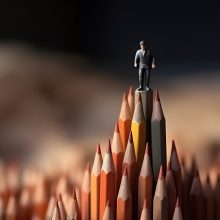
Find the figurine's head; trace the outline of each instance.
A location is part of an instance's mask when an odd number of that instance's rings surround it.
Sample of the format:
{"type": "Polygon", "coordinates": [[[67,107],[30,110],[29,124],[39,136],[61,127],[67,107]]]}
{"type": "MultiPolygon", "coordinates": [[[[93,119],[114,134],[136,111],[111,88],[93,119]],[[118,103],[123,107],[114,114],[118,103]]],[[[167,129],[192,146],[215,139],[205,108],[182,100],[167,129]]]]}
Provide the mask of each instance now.
{"type": "Polygon", "coordinates": [[[144,49],[142,50],[146,49],[146,44],[144,40],[142,40],[141,42],[140,40],[140,45],[141,49],[144,49]]]}

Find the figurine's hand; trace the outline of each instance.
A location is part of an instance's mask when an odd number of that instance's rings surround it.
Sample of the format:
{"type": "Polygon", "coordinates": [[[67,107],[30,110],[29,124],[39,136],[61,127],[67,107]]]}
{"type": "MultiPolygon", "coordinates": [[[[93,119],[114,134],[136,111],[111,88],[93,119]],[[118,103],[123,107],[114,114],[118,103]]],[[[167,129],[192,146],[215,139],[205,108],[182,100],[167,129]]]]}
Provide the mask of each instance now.
{"type": "Polygon", "coordinates": [[[155,64],[152,64],[152,67],[153,69],[157,67],[156,66],[155,64]]]}
{"type": "Polygon", "coordinates": [[[134,67],[137,67],[137,63],[134,63],[134,67]]]}

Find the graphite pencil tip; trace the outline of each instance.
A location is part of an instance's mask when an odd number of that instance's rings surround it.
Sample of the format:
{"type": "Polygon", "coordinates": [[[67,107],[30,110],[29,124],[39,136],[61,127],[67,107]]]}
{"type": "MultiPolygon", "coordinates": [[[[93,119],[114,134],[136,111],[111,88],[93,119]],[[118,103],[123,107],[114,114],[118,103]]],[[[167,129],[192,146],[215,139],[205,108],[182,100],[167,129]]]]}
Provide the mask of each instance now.
{"type": "Polygon", "coordinates": [[[111,207],[111,203],[109,199],[107,202],[107,206],[106,204],[107,207],[111,207]]]}
{"type": "Polygon", "coordinates": [[[137,103],[142,101],[141,96],[141,94],[139,92],[137,98],[137,103]]]}
{"type": "Polygon", "coordinates": [[[123,176],[127,176],[128,175],[127,171],[127,167],[125,167],[123,172],[123,176]]]}
{"type": "Polygon", "coordinates": [[[115,126],[115,130],[113,130],[117,133],[119,133],[119,129],[118,122],[116,122],[115,126]]]}
{"type": "Polygon", "coordinates": [[[164,173],[162,165],[160,167],[159,175],[159,179],[163,179],[164,177],[164,173]]]}
{"type": "Polygon", "coordinates": [[[148,205],[146,197],[144,200],[143,209],[149,208],[148,207],[148,205]]]}
{"type": "Polygon", "coordinates": [[[150,156],[150,149],[148,141],[146,144],[146,149],[145,153],[149,156],[150,156]]]}
{"type": "Polygon", "coordinates": [[[73,194],[72,195],[74,200],[77,200],[75,188],[73,188],[73,194]]]}
{"type": "Polygon", "coordinates": [[[133,86],[130,86],[129,88],[129,92],[128,92],[130,96],[131,94],[133,96],[134,95],[134,91],[133,86]]]}
{"type": "Polygon", "coordinates": [[[109,138],[108,143],[106,150],[106,153],[111,153],[111,143],[109,138]]]}
{"type": "Polygon", "coordinates": [[[57,201],[61,201],[62,200],[62,196],[61,193],[58,193],[57,196],[57,201]]]}
{"type": "Polygon", "coordinates": [[[96,154],[97,152],[97,154],[101,154],[101,151],[100,144],[97,144],[96,154]]]}
{"type": "Polygon", "coordinates": [[[176,202],[176,207],[180,207],[179,198],[178,196],[176,202]]]}
{"type": "Polygon", "coordinates": [[[127,101],[127,94],[128,93],[124,92],[123,97],[123,101],[127,101]]]}
{"type": "Polygon", "coordinates": [[[155,101],[161,102],[160,101],[158,89],[156,89],[155,96],[155,101]]]}

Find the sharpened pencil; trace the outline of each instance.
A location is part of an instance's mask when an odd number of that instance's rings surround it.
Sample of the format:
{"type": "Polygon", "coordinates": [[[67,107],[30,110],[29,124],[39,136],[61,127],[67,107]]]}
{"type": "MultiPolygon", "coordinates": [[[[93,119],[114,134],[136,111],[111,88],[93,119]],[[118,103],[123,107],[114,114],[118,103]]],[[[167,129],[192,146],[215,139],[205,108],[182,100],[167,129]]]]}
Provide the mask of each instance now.
{"type": "Polygon", "coordinates": [[[123,151],[125,151],[129,135],[131,127],[131,122],[132,116],[130,110],[130,108],[128,102],[126,93],[124,93],[122,103],[119,117],[118,122],[119,130],[121,138],[123,149],[123,151]]]}
{"type": "Polygon", "coordinates": [[[84,177],[81,190],[81,219],[84,220],[89,220],[90,218],[90,203],[91,187],[90,183],[91,177],[90,165],[88,162],[87,167],[84,176],[84,177]]]}
{"type": "Polygon", "coordinates": [[[175,207],[174,214],[172,220],[183,220],[181,209],[179,202],[179,198],[177,196],[177,199],[175,207]]]}
{"type": "Polygon", "coordinates": [[[132,122],[131,129],[133,136],[135,152],[137,163],[137,167],[138,172],[139,172],[141,168],[145,150],[146,138],[146,125],[145,120],[142,103],[141,95],[139,94],[137,99],[137,103],[136,103],[133,117],[132,122]]]}
{"type": "Polygon", "coordinates": [[[69,218],[72,220],[81,220],[81,216],[78,203],[76,195],[75,189],[73,189],[73,194],[70,201],[69,214],[69,218]]]}
{"type": "Polygon", "coordinates": [[[91,207],[91,219],[94,219],[99,220],[100,196],[100,178],[102,163],[102,156],[100,146],[98,143],[92,170],[91,173],[91,203],[90,201],[91,207]]]}
{"type": "Polygon", "coordinates": [[[117,199],[117,220],[131,220],[132,218],[132,200],[130,186],[128,178],[127,169],[126,167],[124,170],[124,172],[122,178],[120,187],[117,199]]]}
{"type": "Polygon", "coordinates": [[[150,213],[147,205],[147,201],[145,198],[144,203],[141,214],[140,220],[150,220],[153,218],[150,217],[150,213]]]}
{"type": "Polygon", "coordinates": [[[52,220],[63,220],[61,218],[61,214],[59,208],[58,202],[56,202],[53,212],[52,220]]]}
{"type": "Polygon", "coordinates": [[[66,220],[67,216],[63,201],[61,193],[58,193],[57,199],[58,209],[59,207],[60,216],[61,220],[66,220]]]}
{"type": "Polygon", "coordinates": [[[159,175],[157,183],[154,197],[153,202],[153,219],[156,220],[167,220],[168,218],[168,201],[167,190],[165,184],[163,169],[163,165],[162,167],[161,165],[159,175]]]}
{"type": "Polygon", "coordinates": [[[133,115],[135,103],[134,94],[134,90],[132,86],[129,87],[128,98],[128,102],[130,109],[131,115],[133,115]]]}
{"type": "Polygon", "coordinates": [[[147,200],[148,208],[148,213],[151,218],[152,214],[152,208],[153,190],[153,174],[151,165],[150,152],[150,148],[148,142],[146,146],[146,151],[144,157],[138,181],[138,219],[140,218],[145,200],[147,200]]]}
{"type": "Polygon", "coordinates": [[[115,168],[116,174],[116,195],[117,195],[121,181],[122,173],[122,166],[124,154],[123,150],[120,136],[119,132],[118,123],[116,123],[114,132],[112,140],[112,154],[115,168]]]}
{"type": "Polygon", "coordinates": [[[153,109],[151,121],[151,131],[152,157],[153,171],[155,183],[156,183],[159,173],[160,167],[162,164],[164,175],[166,172],[166,168],[167,164],[166,159],[166,124],[160,100],[158,90],[156,90],[156,93],[154,99],[153,105],[153,109]]]}
{"type": "Polygon", "coordinates": [[[114,220],[114,216],[112,210],[111,203],[108,199],[106,206],[103,216],[102,220],[114,220]]]}
{"type": "Polygon", "coordinates": [[[53,195],[52,195],[49,200],[47,209],[46,214],[46,220],[51,220],[53,215],[53,211],[56,203],[56,201],[53,195]]]}
{"type": "Polygon", "coordinates": [[[173,174],[173,172],[171,169],[170,161],[168,164],[167,171],[165,179],[165,183],[167,191],[168,199],[168,220],[172,220],[174,211],[176,206],[177,193],[176,190],[173,174]]]}
{"type": "Polygon", "coordinates": [[[190,219],[193,220],[203,220],[205,215],[204,197],[202,188],[200,180],[198,171],[197,171],[194,177],[191,188],[189,198],[189,203],[190,219]]]}
{"type": "Polygon", "coordinates": [[[114,217],[115,215],[115,204],[116,200],[115,189],[115,169],[113,160],[112,155],[110,140],[109,141],[108,146],[107,146],[103,161],[102,170],[101,168],[100,187],[100,217],[98,218],[102,219],[104,214],[108,199],[111,204],[111,210],[113,214],[114,217]]]}
{"type": "Polygon", "coordinates": [[[16,220],[18,215],[17,205],[15,196],[13,195],[12,194],[9,198],[8,203],[6,209],[6,211],[5,220],[16,220]]]}

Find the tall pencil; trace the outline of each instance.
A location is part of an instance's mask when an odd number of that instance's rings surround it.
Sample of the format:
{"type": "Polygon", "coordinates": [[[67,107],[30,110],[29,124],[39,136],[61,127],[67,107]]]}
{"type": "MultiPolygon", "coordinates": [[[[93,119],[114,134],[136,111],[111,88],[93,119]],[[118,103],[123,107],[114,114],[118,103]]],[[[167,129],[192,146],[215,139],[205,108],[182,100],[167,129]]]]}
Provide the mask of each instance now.
{"type": "Polygon", "coordinates": [[[209,175],[207,175],[206,181],[204,185],[204,189],[205,203],[206,212],[205,215],[205,219],[212,220],[214,220],[215,219],[214,214],[214,210],[215,206],[214,201],[214,193],[210,182],[209,175]]]}
{"type": "Polygon", "coordinates": [[[61,220],[66,220],[67,216],[63,201],[61,193],[58,193],[58,195],[57,202],[60,214],[60,216],[61,220]]]}
{"type": "Polygon", "coordinates": [[[135,102],[134,97],[134,90],[132,86],[130,86],[128,94],[128,102],[130,109],[131,115],[133,115],[135,102]]]}
{"type": "Polygon", "coordinates": [[[107,202],[109,200],[111,204],[111,206],[112,212],[114,217],[115,215],[115,204],[116,200],[115,189],[115,169],[112,156],[110,140],[106,149],[106,152],[104,156],[103,163],[101,171],[100,184],[100,214],[99,218],[102,219],[103,217],[107,202]]]}
{"type": "Polygon", "coordinates": [[[170,162],[169,162],[165,179],[165,184],[167,189],[168,201],[168,219],[171,220],[172,220],[174,211],[176,206],[176,202],[177,196],[175,184],[173,175],[173,171],[172,171],[170,166],[170,162]]]}
{"type": "Polygon", "coordinates": [[[63,220],[61,218],[61,214],[59,208],[58,202],[56,202],[53,213],[52,220],[63,220]]]}
{"type": "Polygon", "coordinates": [[[147,205],[147,201],[145,198],[144,203],[144,205],[143,206],[141,215],[140,220],[151,220],[152,219],[151,216],[150,212],[147,205]]]}
{"type": "Polygon", "coordinates": [[[47,208],[46,215],[45,216],[46,220],[51,220],[53,215],[53,211],[56,204],[56,201],[53,195],[52,195],[49,200],[47,208]]]}
{"type": "Polygon", "coordinates": [[[122,173],[122,165],[124,154],[123,150],[120,136],[119,132],[118,123],[116,123],[114,132],[112,140],[112,154],[115,168],[116,174],[116,195],[117,195],[121,181],[122,173]]]}
{"type": "Polygon", "coordinates": [[[120,187],[117,199],[117,220],[131,220],[132,218],[132,199],[131,194],[129,181],[128,179],[127,168],[125,168],[124,171],[122,178],[120,187]]]}
{"type": "Polygon", "coordinates": [[[141,167],[144,155],[145,150],[146,138],[146,125],[145,120],[142,103],[141,95],[139,94],[138,93],[137,102],[138,103],[136,103],[133,117],[132,122],[131,128],[133,136],[135,152],[137,162],[138,172],[139,172],[141,167]]]}
{"type": "Polygon", "coordinates": [[[114,216],[112,210],[111,203],[108,199],[106,206],[102,220],[114,220],[114,216]]]}
{"type": "Polygon", "coordinates": [[[123,151],[125,151],[129,135],[131,127],[131,122],[132,116],[130,110],[130,108],[128,102],[126,93],[124,93],[121,108],[118,122],[119,130],[120,134],[123,148],[123,151]]]}
{"type": "Polygon", "coordinates": [[[162,164],[163,168],[164,174],[166,173],[166,168],[167,164],[166,159],[166,125],[164,116],[161,104],[159,97],[158,90],[156,90],[156,92],[153,104],[153,109],[151,123],[151,129],[152,157],[153,170],[155,183],[156,183],[159,172],[160,167],[162,164]]]}
{"type": "Polygon", "coordinates": [[[190,208],[189,206],[190,215],[190,219],[193,220],[203,220],[204,218],[205,213],[204,198],[201,184],[198,171],[197,171],[194,177],[192,184],[190,193],[189,200],[190,208]]]}
{"type": "Polygon", "coordinates": [[[81,219],[84,220],[89,220],[90,218],[90,205],[91,187],[90,183],[91,177],[90,164],[88,163],[84,176],[84,177],[81,190],[81,219]]]}
{"type": "Polygon", "coordinates": [[[170,159],[170,166],[172,170],[173,175],[175,183],[177,195],[179,199],[179,203],[182,204],[182,193],[181,188],[182,190],[181,182],[182,184],[181,177],[181,168],[177,152],[176,147],[174,140],[173,139],[172,144],[170,159]]]}
{"type": "Polygon", "coordinates": [[[148,206],[148,213],[151,218],[152,214],[152,207],[153,189],[153,176],[151,164],[150,153],[150,148],[148,142],[146,146],[146,151],[144,157],[142,166],[139,177],[138,182],[138,219],[140,218],[145,200],[147,200],[148,206]]]}
{"type": "Polygon", "coordinates": [[[165,184],[164,176],[163,171],[163,166],[161,166],[160,169],[159,175],[157,183],[154,197],[153,202],[153,219],[156,220],[167,220],[168,218],[168,203],[167,190],[165,184]]]}
{"type": "Polygon", "coordinates": [[[100,146],[98,143],[93,166],[91,174],[91,203],[90,201],[91,207],[91,219],[99,220],[99,216],[100,192],[100,176],[102,164],[102,158],[100,146]]]}
{"type": "Polygon", "coordinates": [[[76,195],[75,189],[73,189],[73,194],[70,201],[69,214],[69,218],[72,220],[81,220],[81,216],[78,203],[76,195]]]}
{"type": "Polygon", "coordinates": [[[183,219],[181,209],[179,202],[178,196],[177,199],[175,207],[174,214],[172,220],[182,220],[183,219]]]}

